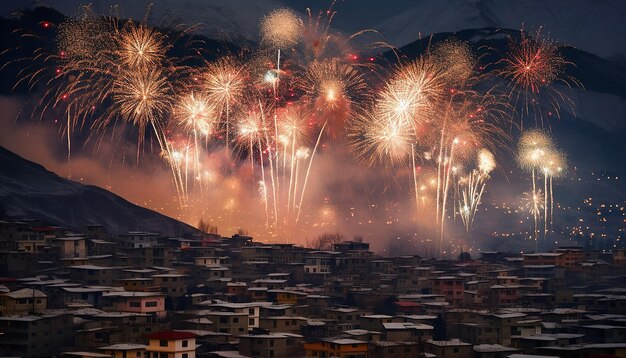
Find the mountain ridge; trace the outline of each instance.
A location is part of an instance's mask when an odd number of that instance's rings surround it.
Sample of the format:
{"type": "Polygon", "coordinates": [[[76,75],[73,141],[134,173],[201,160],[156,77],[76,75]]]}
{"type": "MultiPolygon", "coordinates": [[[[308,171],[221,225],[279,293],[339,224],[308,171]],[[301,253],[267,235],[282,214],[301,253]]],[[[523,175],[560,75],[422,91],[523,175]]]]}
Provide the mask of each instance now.
{"type": "Polygon", "coordinates": [[[35,219],[72,229],[81,229],[88,225],[103,225],[110,233],[120,233],[137,230],[158,232],[164,235],[185,235],[197,233],[195,228],[159,213],[136,205],[117,195],[99,187],[80,183],[62,178],[39,164],[28,160],[0,146],[0,215],[9,218],[35,219]]]}

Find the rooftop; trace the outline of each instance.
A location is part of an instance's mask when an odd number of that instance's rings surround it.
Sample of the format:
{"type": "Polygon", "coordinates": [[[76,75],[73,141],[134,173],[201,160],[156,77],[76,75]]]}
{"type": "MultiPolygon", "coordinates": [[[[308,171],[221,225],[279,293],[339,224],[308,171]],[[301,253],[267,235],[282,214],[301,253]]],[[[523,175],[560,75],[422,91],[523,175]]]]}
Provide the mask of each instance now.
{"type": "Polygon", "coordinates": [[[158,332],[147,335],[147,338],[153,340],[173,340],[188,339],[195,338],[196,334],[190,332],[176,331],[165,331],[163,332],[158,332]]]}

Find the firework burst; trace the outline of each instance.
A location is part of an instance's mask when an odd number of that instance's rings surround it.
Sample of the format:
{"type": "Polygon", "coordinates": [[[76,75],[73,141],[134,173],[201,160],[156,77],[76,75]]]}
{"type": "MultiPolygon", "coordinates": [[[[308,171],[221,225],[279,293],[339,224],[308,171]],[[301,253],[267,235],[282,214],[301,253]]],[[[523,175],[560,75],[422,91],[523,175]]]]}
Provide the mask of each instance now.
{"type": "Polygon", "coordinates": [[[302,35],[302,22],[295,12],[286,8],[281,8],[271,12],[263,18],[260,25],[260,29],[263,43],[276,48],[283,48],[290,47],[296,44],[302,35]]]}
{"type": "Polygon", "coordinates": [[[509,81],[509,95],[513,100],[515,107],[522,106],[522,116],[534,115],[536,124],[544,125],[544,117],[560,116],[561,107],[564,105],[573,110],[573,103],[569,97],[555,85],[561,85],[565,88],[571,89],[572,85],[581,86],[580,82],[574,78],[564,74],[566,68],[572,64],[561,55],[558,44],[543,35],[541,27],[531,36],[522,29],[518,40],[509,37],[508,50],[504,57],[495,64],[500,67],[495,72],[509,81]],[[547,112],[542,110],[542,97],[546,99],[547,112]]]}

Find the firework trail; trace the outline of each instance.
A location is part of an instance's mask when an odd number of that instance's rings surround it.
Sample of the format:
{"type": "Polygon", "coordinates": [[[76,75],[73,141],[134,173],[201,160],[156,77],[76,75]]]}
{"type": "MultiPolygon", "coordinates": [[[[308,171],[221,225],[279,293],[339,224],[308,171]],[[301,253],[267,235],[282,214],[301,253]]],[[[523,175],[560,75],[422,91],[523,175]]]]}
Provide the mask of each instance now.
{"type": "Polygon", "coordinates": [[[546,241],[553,221],[553,208],[554,204],[553,187],[553,178],[561,176],[564,172],[565,168],[565,157],[555,146],[552,140],[545,132],[538,130],[525,131],[520,139],[518,154],[518,161],[523,168],[531,172],[532,186],[532,194],[533,204],[531,212],[534,216],[535,224],[535,240],[538,240],[539,232],[539,222],[543,218],[543,230],[544,238],[546,241]],[[543,174],[544,187],[542,191],[537,189],[537,181],[540,174],[543,174]],[[540,192],[543,192],[543,202],[541,198],[540,192]],[[541,213],[540,208],[543,209],[543,216],[541,213]]]}
{"type": "Polygon", "coordinates": [[[495,159],[492,153],[485,149],[481,149],[478,154],[478,164],[477,168],[472,170],[466,177],[462,177],[460,181],[462,188],[459,203],[460,216],[467,233],[469,239],[471,239],[471,232],[473,223],[485,189],[486,182],[490,177],[490,173],[495,167],[495,159]]]}

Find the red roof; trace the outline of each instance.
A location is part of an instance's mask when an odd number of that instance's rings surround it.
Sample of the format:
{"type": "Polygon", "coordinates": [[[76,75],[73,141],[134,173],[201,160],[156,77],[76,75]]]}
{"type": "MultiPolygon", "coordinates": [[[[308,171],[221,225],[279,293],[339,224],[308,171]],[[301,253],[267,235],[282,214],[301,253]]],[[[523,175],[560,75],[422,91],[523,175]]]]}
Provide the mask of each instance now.
{"type": "Polygon", "coordinates": [[[188,332],[172,331],[165,331],[163,332],[158,332],[147,335],[148,339],[163,340],[173,340],[186,339],[195,338],[196,334],[188,332]]]}

